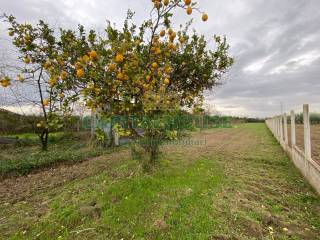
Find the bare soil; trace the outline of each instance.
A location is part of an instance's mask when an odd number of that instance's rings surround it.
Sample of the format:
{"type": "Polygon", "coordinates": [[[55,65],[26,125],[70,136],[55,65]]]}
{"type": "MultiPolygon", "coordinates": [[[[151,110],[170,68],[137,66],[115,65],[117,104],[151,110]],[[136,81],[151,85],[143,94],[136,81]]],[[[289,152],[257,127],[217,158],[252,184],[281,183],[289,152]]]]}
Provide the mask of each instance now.
{"type": "Polygon", "coordinates": [[[129,154],[128,151],[121,150],[121,151],[112,153],[108,155],[92,158],[77,164],[72,165],[68,164],[69,165],[62,164],[49,168],[33,172],[25,176],[7,178],[0,182],[0,203],[16,203],[14,202],[29,200],[33,196],[45,191],[59,187],[72,181],[83,179],[87,177],[95,175],[110,168],[110,166],[114,166],[121,163],[124,159],[128,158],[129,154]]]}
{"type": "MultiPolygon", "coordinates": [[[[312,159],[315,160],[320,166],[320,124],[316,124],[318,125],[311,125],[311,141],[312,155],[312,159]]],[[[296,125],[296,143],[300,150],[304,151],[304,130],[303,125],[299,124],[300,125],[296,125]]],[[[290,130],[291,128],[289,124],[288,127],[289,143],[291,146],[291,137],[290,130]]]]}

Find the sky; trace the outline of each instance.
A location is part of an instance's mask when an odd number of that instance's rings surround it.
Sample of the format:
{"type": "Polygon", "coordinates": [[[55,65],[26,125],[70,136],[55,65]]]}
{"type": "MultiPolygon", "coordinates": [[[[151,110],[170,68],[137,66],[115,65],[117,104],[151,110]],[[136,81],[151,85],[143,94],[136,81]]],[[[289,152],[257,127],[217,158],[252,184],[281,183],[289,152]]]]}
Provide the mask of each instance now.
{"type": "MultiPolygon", "coordinates": [[[[225,35],[231,47],[230,54],[235,58],[235,63],[223,80],[223,85],[206,94],[207,106],[220,113],[240,116],[261,117],[268,117],[278,114],[282,111],[288,112],[292,109],[300,112],[304,103],[310,104],[311,111],[320,113],[320,0],[314,0],[218,0],[198,0],[198,6],[209,15],[209,22],[203,23],[199,14],[193,14],[194,22],[193,26],[199,33],[203,34],[210,40],[214,34],[225,35]]],[[[138,24],[149,15],[151,0],[9,0],[0,0],[1,12],[12,14],[17,17],[18,21],[36,23],[39,19],[43,19],[57,28],[61,26],[69,28],[76,28],[79,22],[87,28],[93,28],[102,33],[107,19],[120,27],[125,17],[127,9],[132,9],[136,14],[133,20],[138,24]]],[[[0,22],[0,62],[8,61],[11,46],[7,36],[6,25],[0,22]]],[[[10,104],[8,100],[11,91],[0,89],[0,107],[10,104]]],[[[174,20],[175,25],[188,21],[189,17],[183,11],[177,11],[174,20]]],[[[15,111],[15,106],[10,108],[15,111]]],[[[209,45],[214,43],[209,41],[209,45]]]]}

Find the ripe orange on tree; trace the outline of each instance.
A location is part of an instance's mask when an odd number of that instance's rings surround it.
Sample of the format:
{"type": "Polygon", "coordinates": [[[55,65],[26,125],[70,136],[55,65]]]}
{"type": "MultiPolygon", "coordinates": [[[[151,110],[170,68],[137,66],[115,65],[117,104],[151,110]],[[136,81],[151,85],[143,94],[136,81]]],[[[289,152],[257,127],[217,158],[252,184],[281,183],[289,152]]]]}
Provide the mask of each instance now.
{"type": "Polygon", "coordinates": [[[188,15],[191,15],[193,10],[192,9],[190,6],[188,7],[187,7],[186,11],[188,15]]]}
{"type": "Polygon", "coordinates": [[[184,0],[185,3],[188,7],[190,5],[192,1],[190,0],[184,0]]]}
{"type": "Polygon", "coordinates": [[[204,22],[208,20],[208,15],[207,14],[203,14],[202,17],[202,19],[204,22]]]}
{"type": "Polygon", "coordinates": [[[124,60],[124,56],[121,54],[117,54],[115,58],[115,61],[118,63],[122,63],[124,60]]]}
{"type": "Polygon", "coordinates": [[[91,60],[93,60],[97,59],[98,55],[96,51],[92,50],[93,51],[89,52],[89,56],[91,60]]]}
{"type": "Polygon", "coordinates": [[[85,73],[83,69],[81,68],[79,69],[78,69],[76,73],[78,78],[80,78],[84,77],[85,73]]]}

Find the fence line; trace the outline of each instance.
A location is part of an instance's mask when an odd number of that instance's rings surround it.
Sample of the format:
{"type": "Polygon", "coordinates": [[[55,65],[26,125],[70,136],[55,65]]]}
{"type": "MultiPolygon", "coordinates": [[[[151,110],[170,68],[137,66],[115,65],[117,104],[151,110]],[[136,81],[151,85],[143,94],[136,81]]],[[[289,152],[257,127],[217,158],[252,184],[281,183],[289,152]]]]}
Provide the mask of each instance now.
{"type": "Polygon", "coordinates": [[[293,109],[290,114],[291,116],[291,146],[289,145],[288,136],[287,115],[285,114],[278,116],[273,117],[266,120],[266,124],[274,136],[283,148],[288,154],[291,159],[303,175],[314,188],[320,195],[320,166],[312,159],[311,152],[311,145],[310,122],[309,104],[303,104],[303,113],[304,135],[304,151],[300,150],[296,143],[295,113],[294,113],[293,109]]]}

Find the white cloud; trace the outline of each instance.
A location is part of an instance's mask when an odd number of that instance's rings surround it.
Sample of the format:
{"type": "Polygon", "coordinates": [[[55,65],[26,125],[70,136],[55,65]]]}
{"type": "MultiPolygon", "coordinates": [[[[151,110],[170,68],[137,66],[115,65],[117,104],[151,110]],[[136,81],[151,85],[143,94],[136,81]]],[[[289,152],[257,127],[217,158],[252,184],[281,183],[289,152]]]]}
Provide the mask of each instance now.
{"type": "Polygon", "coordinates": [[[306,53],[297,57],[290,59],[284,64],[276,67],[271,70],[270,73],[271,74],[291,73],[298,70],[302,68],[310,65],[315,61],[320,58],[320,51],[313,51],[306,53]]]}
{"type": "Polygon", "coordinates": [[[272,55],[270,55],[266,57],[255,61],[255,62],[249,65],[242,69],[246,73],[258,73],[272,57],[272,55]]]}

